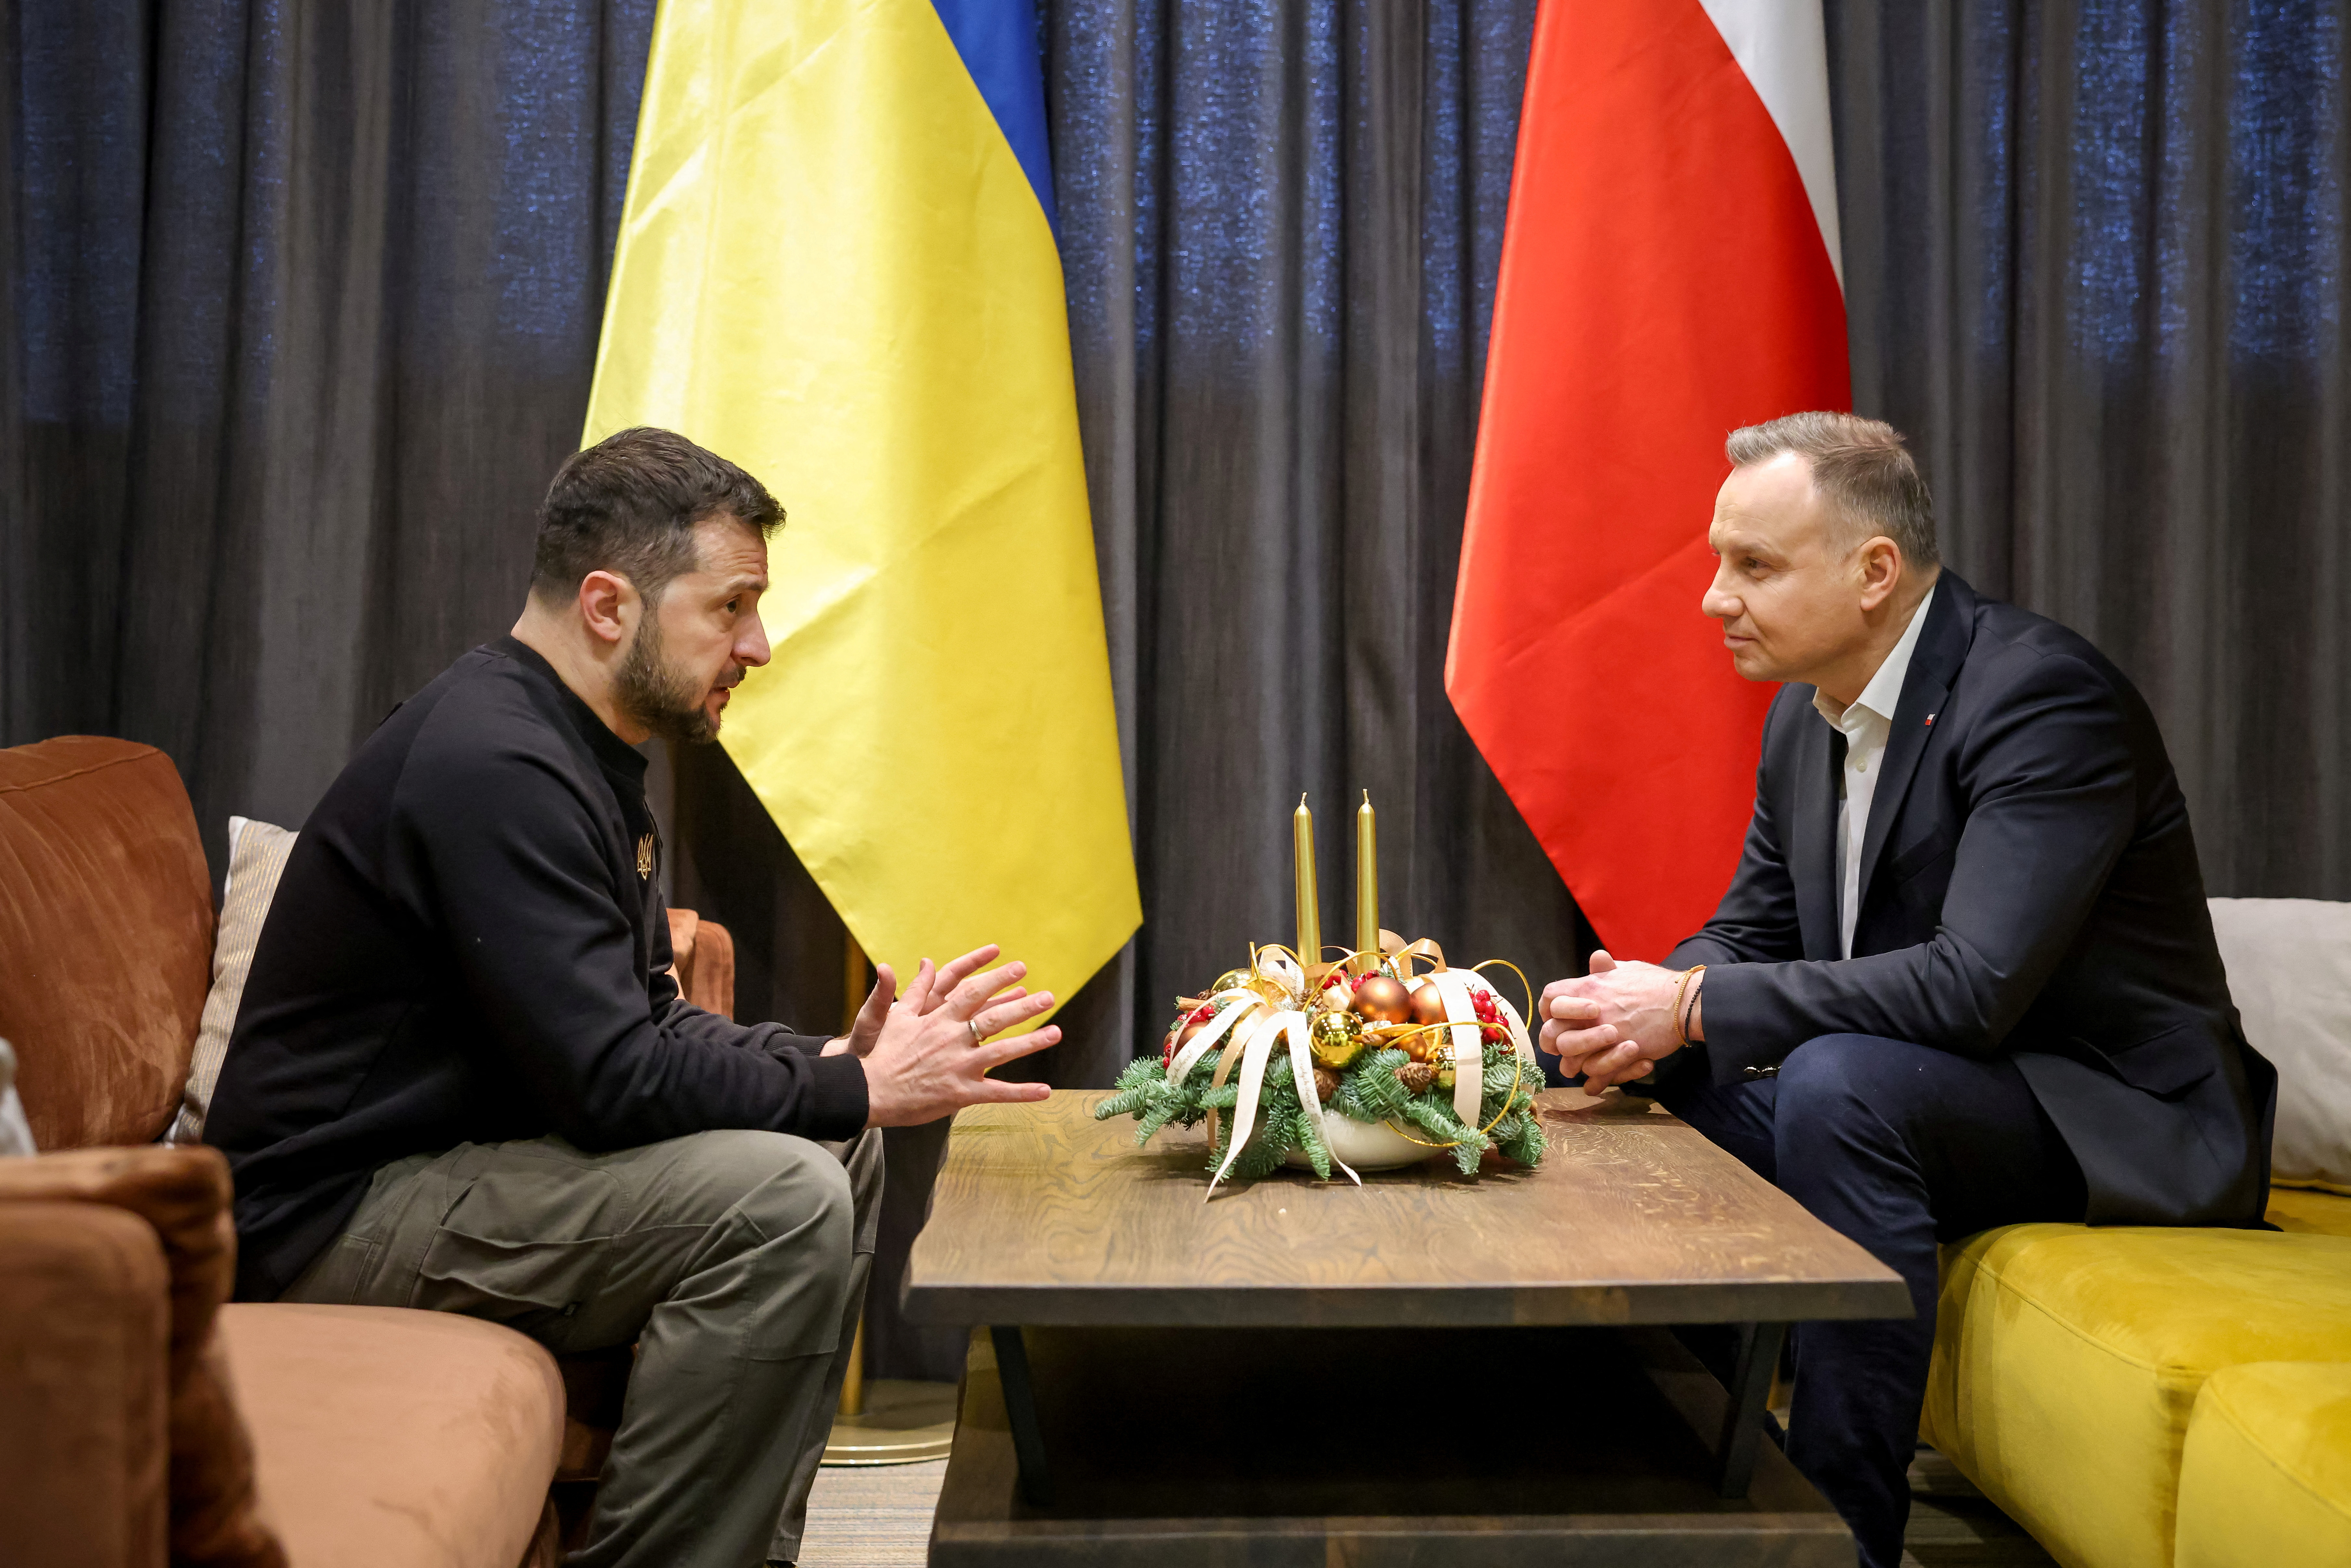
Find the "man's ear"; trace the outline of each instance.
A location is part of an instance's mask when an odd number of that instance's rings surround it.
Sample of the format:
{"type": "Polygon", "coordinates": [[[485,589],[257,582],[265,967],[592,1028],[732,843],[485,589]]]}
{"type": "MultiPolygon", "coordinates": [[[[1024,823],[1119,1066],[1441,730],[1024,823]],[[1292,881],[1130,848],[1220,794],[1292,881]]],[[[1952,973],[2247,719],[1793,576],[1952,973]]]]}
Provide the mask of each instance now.
{"type": "Polygon", "coordinates": [[[616,646],[626,641],[638,613],[639,599],[636,591],[625,577],[601,570],[588,573],[580,584],[578,601],[582,622],[592,636],[616,646]]]}
{"type": "Polygon", "coordinates": [[[1856,565],[1861,585],[1861,605],[1865,612],[1874,612],[1891,597],[1902,578],[1904,563],[1899,549],[1890,538],[1881,536],[1867,540],[1857,553],[1856,565]]]}

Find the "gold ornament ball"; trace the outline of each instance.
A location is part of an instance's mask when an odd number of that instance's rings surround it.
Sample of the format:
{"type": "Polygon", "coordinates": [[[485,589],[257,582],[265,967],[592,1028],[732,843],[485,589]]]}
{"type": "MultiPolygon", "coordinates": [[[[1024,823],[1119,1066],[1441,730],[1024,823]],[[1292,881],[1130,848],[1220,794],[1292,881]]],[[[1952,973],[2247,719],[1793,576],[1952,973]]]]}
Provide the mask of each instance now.
{"type": "Polygon", "coordinates": [[[1400,1042],[1400,1047],[1416,1062],[1436,1062],[1447,1059],[1447,1048],[1449,1044],[1450,1030],[1439,1028],[1412,1034],[1400,1042]]]}
{"type": "Polygon", "coordinates": [[[1358,1060],[1365,1049],[1361,1022],[1352,1015],[1342,1013],[1325,1013],[1314,1018],[1310,1029],[1310,1048],[1312,1058],[1319,1066],[1333,1071],[1344,1071],[1358,1060]]]}
{"type": "Polygon", "coordinates": [[[1356,1016],[1368,1022],[1407,1022],[1410,1015],[1411,998],[1401,982],[1385,976],[1375,975],[1365,978],[1356,986],[1351,1007],[1356,1016]]]}
{"type": "Polygon", "coordinates": [[[1227,971],[1218,977],[1210,988],[1212,994],[1249,986],[1255,977],[1249,969],[1235,968],[1227,971]]]}
{"type": "Polygon", "coordinates": [[[1423,979],[1409,992],[1409,1021],[1423,1026],[1441,1024],[1447,1020],[1447,1001],[1433,979],[1423,979]]]}
{"type": "Polygon", "coordinates": [[[1449,1093],[1455,1089],[1457,1079],[1457,1069],[1450,1065],[1439,1067],[1436,1079],[1436,1087],[1442,1092],[1449,1093]]]}

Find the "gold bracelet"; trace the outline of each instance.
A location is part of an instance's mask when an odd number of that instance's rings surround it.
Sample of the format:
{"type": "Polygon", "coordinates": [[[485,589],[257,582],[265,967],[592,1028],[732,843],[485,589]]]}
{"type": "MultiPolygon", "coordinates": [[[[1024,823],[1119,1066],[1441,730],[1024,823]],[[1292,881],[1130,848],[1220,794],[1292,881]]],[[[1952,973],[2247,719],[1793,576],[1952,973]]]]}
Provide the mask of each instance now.
{"type": "Polygon", "coordinates": [[[1689,1043],[1681,1022],[1681,1006],[1684,994],[1695,970],[1685,970],[1677,983],[1676,995],[1672,1003],[1672,1019],[1675,1023],[1678,1046],[1686,1048],[1689,1043]]]}

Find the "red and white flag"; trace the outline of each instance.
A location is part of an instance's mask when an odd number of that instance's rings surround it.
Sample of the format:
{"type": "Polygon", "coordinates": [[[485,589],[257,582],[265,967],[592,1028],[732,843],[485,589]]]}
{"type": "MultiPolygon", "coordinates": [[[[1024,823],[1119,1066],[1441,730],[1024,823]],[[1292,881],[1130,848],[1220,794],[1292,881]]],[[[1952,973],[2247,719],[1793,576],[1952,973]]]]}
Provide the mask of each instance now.
{"type": "Polygon", "coordinates": [[[1542,0],[1526,88],[1446,672],[1447,689],[1465,725],[1604,944],[1622,956],[1656,959],[1705,921],[1729,883],[1751,810],[1761,719],[1774,689],[1740,680],[1699,603],[1714,566],[1705,539],[1730,429],[1797,411],[1848,408],[1850,392],[1821,0],[1542,0]]]}

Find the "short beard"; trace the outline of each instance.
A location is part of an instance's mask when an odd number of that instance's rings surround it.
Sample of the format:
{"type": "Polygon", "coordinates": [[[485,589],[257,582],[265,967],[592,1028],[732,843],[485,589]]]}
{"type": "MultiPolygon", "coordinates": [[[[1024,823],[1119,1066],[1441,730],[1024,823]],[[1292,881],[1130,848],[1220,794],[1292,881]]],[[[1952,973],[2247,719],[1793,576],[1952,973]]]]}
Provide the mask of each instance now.
{"type": "Polygon", "coordinates": [[[704,707],[705,691],[696,687],[690,677],[673,672],[665,665],[657,618],[657,602],[646,601],[637,632],[613,675],[613,698],[621,713],[658,738],[698,744],[716,740],[719,727],[704,707]]]}

